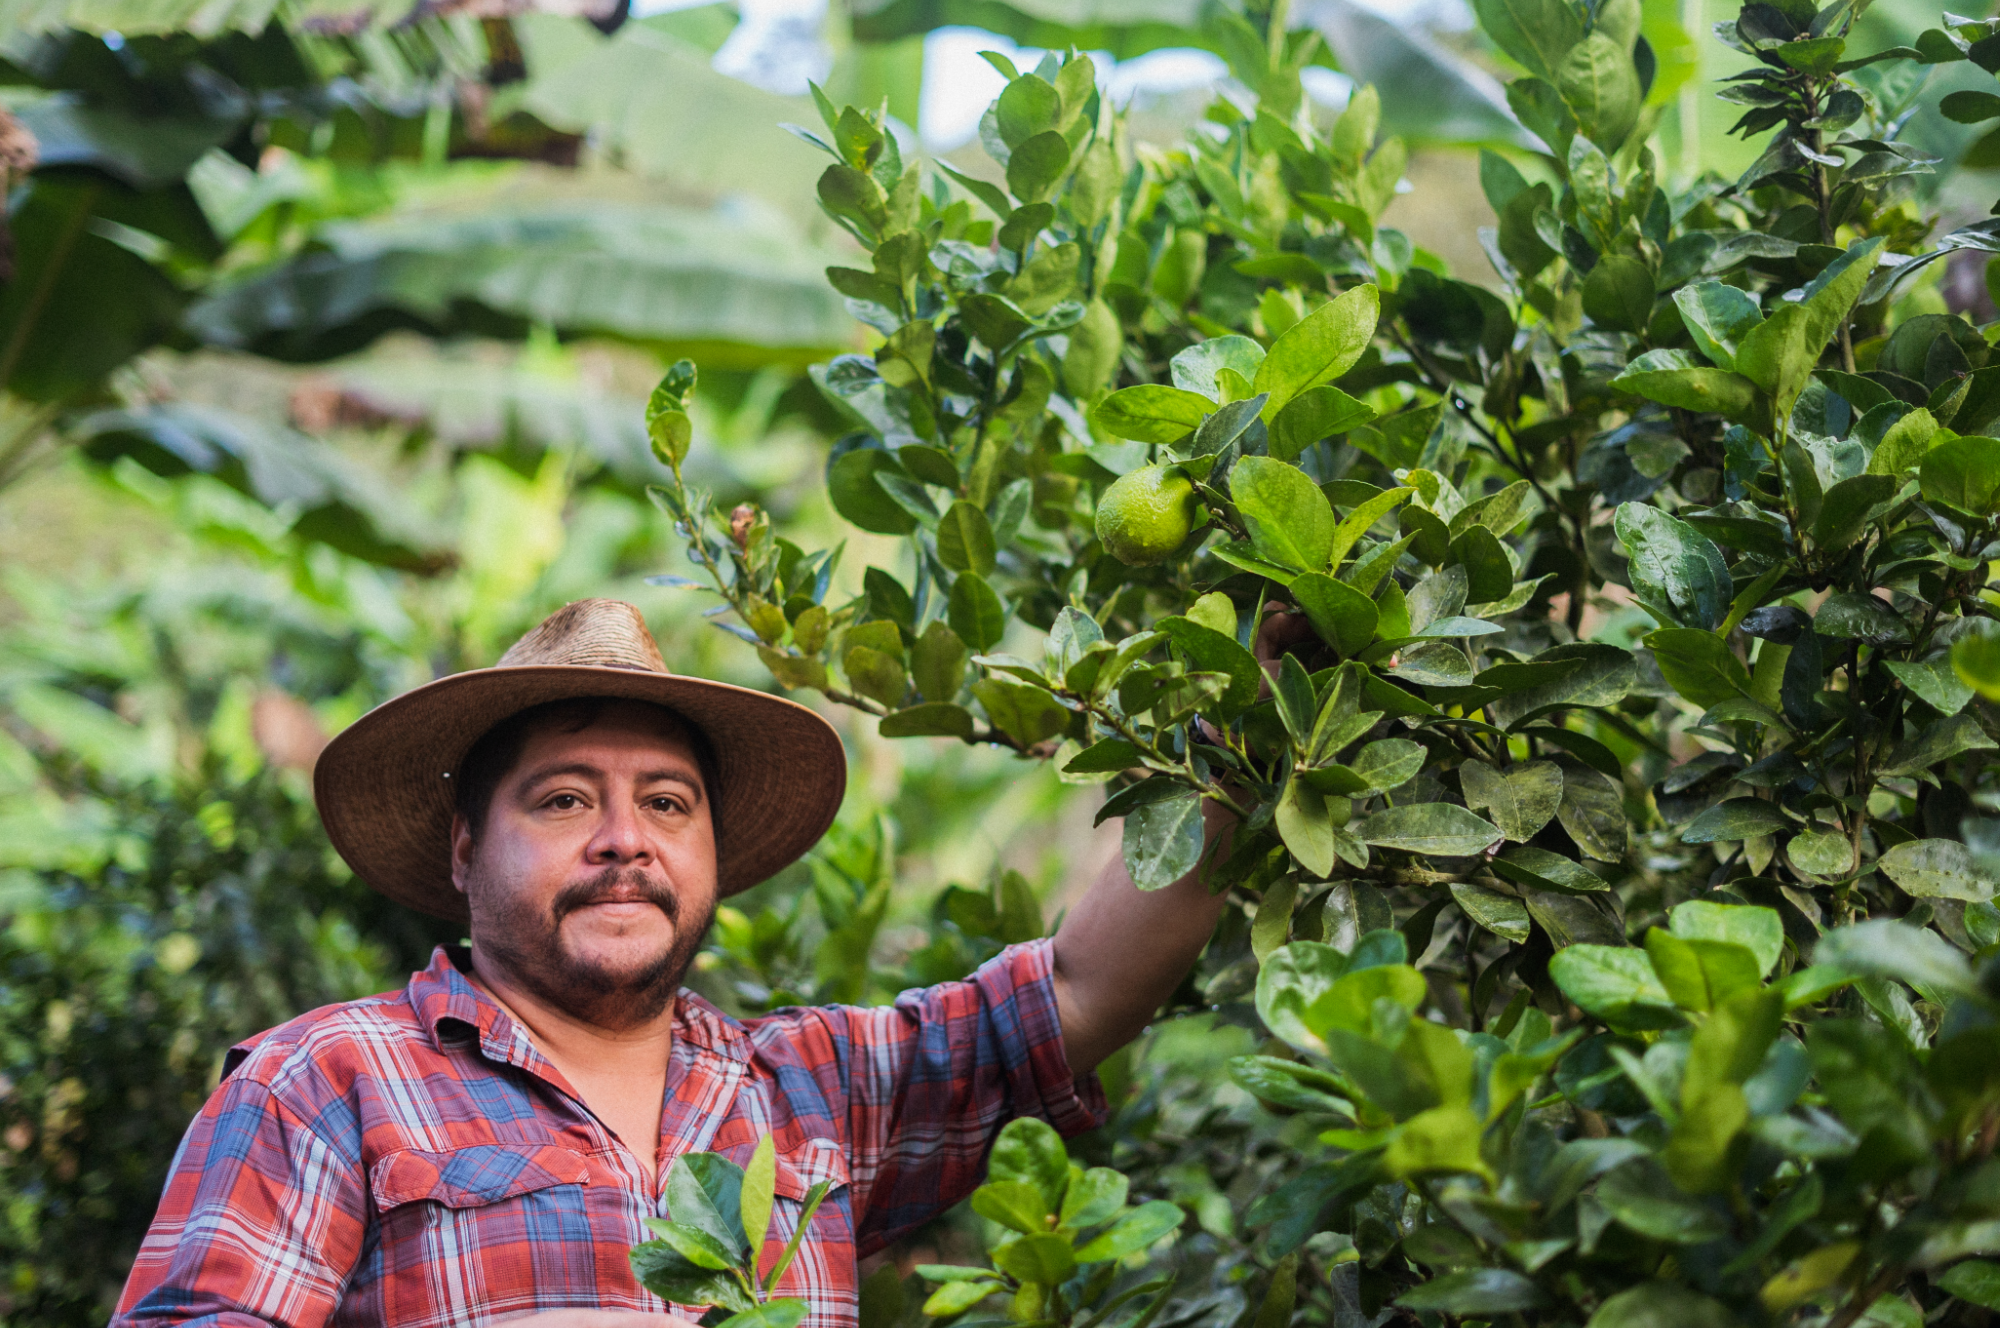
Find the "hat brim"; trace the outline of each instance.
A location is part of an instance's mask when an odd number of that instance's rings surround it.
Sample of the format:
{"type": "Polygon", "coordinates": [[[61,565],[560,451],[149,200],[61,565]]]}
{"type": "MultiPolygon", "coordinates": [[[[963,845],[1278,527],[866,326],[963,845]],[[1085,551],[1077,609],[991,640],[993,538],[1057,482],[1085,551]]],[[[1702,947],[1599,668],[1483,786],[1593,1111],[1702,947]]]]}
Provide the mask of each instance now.
{"type": "Polygon", "coordinates": [[[767,879],[807,851],[830,828],[844,797],[847,761],[838,735],[825,719],[804,706],[762,692],[688,676],[607,667],[537,664],[474,670],[434,681],[378,706],[331,740],[313,770],[315,801],[333,846],[360,877],[376,891],[421,912],[454,921],[469,921],[464,895],[453,885],[450,840],[455,801],[450,777],[479,738],[505,718],[546,702],[592,697],[636,700],[667,706],[701,729],[713,747],[720,789],[709,792],[719,834],[718,891],[731,896],[767,879]]]}

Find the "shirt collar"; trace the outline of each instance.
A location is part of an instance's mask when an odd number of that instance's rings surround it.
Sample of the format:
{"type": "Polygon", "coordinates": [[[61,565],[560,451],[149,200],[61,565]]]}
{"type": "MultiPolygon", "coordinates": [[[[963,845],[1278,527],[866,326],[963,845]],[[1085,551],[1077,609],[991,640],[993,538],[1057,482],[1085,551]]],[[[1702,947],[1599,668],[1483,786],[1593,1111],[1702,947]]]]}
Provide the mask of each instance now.
{"type": "MultiPolygon", "coordinates": [[[[412,975],[407,998],[441,1054],[452,1023],[476,1033],[482,1053],[496,1062],[539,1069],[545,1062],[530,1040],[497,1003],[470,980],[471,958],[464,947],[439,945],[426,968],[412,975]]],[[[741,1025],[685,986],[677,992],[673,1032],[675,1041],[700,1047],[731,1060],[747,1063],[751,1058],[752,1042],[741,1025]]]]}

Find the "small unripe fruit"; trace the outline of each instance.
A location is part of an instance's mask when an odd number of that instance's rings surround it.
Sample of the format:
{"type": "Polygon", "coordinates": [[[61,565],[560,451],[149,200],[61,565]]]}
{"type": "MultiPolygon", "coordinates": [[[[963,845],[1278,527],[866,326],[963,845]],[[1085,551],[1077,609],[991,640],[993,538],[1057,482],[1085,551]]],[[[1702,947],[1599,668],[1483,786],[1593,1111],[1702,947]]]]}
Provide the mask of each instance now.
{"type": "Polygon", "coordinates": [[[1096,534],[1107,550],[1120,561],[1134,566],[1157,564],[1172,555],[1187,539],[1193,527],[1197,506],[1191,482],[1180,469],[1155,464],[1138,469],[1119,478],[1105,491],[1097,507],[1096,534]]]}

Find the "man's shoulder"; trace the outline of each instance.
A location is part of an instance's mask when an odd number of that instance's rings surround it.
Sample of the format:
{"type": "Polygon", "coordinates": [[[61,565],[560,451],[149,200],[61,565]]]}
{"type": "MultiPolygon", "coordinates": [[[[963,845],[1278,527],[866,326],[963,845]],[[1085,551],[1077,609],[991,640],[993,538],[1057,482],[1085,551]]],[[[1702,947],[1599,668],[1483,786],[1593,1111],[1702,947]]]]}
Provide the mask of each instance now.
{"type": "Polygon", "coordinates": [[[375,1064],[414,1041],[429,1042],[404,989],[397,990],[320,1007],[238,1043],[225,1055],[224,1079],[241,1083],[253,1082],[274,1090],[303,1071],[317,1077],[330,1073],[340,1078],[375,1064]]]}

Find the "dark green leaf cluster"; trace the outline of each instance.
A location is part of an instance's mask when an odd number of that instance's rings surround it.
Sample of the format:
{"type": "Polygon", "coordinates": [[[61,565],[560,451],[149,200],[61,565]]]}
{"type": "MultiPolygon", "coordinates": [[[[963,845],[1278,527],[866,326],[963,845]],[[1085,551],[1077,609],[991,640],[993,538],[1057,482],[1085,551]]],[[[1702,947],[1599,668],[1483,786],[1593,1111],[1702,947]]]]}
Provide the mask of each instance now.
{"type": "Polygon", "coordinates": [[[1986,578],[2000,535],[1999,371],[1992,330],[1935,305],[1918,278],[1945,253],[1997,247],[1983,222],[1930,246],[1914,188],[1934,162],[1904,141],[1921,64],[1981,58],[1991,25],[1955,19],[1911,48],[1854,52],[1854,6],[1748,4],[1718,31],[1751,65],[1724,85],[1763,152],[1741,178],[1669,182],[1652,147],[1654,57],[1636,4],[1496,0],[1476,6],[1484,33],[1520,69],[1507,98],[1544,151],[1481,156],[1494,283],[1464,280],[1380,220],[1407,162],[1365,87],[1330,126],[1302,112],[1283,71],[1301,48],[1279,10],[1251,9],[1248,41],[1222,43],[1262,105],[1219,104],[1182,146],[1134,151],[1113,112],[1063,90],[1075,57],[1011,78],[981,137],[1009,187],[893,157],[874,117],[828,107],[821,203],[870,249],[874,267],[829,274],[881,344],[818,375],[858,427],[827,471],[834,508],[861,528],[905,538],[914,581],[878,566],[847,605],[788,599],[759,638],[779,680],[858,700],[891,735],[943,734],[1054,759],[1065,779],[1108,785],[1099,818],[1123,817],[1126,869],[1147,890],[1197,871],[1234,901],[1194,993],[1289,1044],[1236,1063],[1237,1085],[1297,1122],[1257,1165],[1274,1186],[1248,1209],[1269,1256],[1357,1261],[1359,1309],[1542,1323],[1897,1321],[1982,1292],[1986,1174],[2000,1108],[1981,1058],[1994,1012],[1973,974],[2000,941],[1996,836],[2000,628],[1986,578]],[[1239,819],[1226,845],[1203,835],[1208,802],[1239,819]]]}
{"type": "Polygon", "coordinates": [[[1054,1128],[1035,1118],[1021,1118],[1001,1130],[989,1160],[988,1179],[970,1198],[972,1210],[1008,1233],[991,1250],[991,1268],[920,1264],[917,1274],[935,1285],[922,1310],[933,1318],[956,1318],[1000,1295],[1007,1296],[1007,1316],[994,1322],[1086,1328],[1110,1322],[1122,1309],[1131,1328],[1142,1328],[1158,1315],[1173,1291],[1172,1278],[1121,1279],[1121,1264],[1166,1240],[1183,1224],[1184,1214],[1176,1204],[1159,1200],[1129,1207],[1127,1177],[1107,1167],[1083,1168],[1072,1162],[1054,1128]]]}

